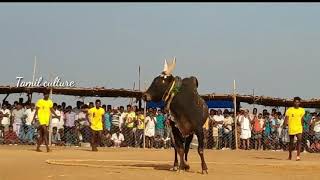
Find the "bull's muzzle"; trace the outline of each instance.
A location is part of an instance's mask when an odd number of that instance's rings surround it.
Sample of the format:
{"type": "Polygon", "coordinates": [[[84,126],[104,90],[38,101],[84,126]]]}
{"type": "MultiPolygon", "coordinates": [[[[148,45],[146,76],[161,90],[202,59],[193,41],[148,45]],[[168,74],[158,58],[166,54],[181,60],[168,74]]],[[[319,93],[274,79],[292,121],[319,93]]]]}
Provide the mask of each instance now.
{"type": "Polygon", "coordinates": [[[143,93],[142,98],[144,101],[151,101],[151,95],[148,93],[143,93]]]}

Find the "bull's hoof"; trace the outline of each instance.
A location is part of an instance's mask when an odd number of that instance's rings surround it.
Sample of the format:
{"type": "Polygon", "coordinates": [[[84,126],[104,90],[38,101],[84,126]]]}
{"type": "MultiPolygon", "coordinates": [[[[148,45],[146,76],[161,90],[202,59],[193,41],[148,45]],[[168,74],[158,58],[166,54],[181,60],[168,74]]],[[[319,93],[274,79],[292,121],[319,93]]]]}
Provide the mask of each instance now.
{"type": "Polygon", "coordinates": [[[202,170],[202,174],[204,174],[204,171],[207,175],[208,174],[208,170],[202,170]]]}
{"type": "Polygon", "coordinates": [[[205,171],[206,173],[207,175],[208,173],[207,169],[208,170],[206,163],[202,163],[202,173],[203,175],[205,171]]]}
{"type": "Polygon", "coordinates": [[[185,165],[184,169],[185,171],[189,171],[190,170],[190,166],[189,165],[185,165]]]}
{"type": "Polygon", "coordinates": [[[179,171],[189,171],[190,167],[188,164],[183,164],[179,166],[179,171]]]}
{"type": "Polygon", "coordinates": [[[174,166],[170,169],[173,171],[178,171],[178,166],[174,166]]]}

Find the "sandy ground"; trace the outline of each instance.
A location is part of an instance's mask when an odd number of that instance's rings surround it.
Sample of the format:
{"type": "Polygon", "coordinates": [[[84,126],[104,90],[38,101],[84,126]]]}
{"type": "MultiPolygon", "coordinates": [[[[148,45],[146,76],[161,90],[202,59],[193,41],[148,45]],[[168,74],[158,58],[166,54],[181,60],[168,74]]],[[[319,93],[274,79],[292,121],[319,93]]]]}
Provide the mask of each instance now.
{"type": "MultiPolygon", "coordinates": [[[[222,151],[206,150],[205,155],[209,170],[209,175],[201,175],[200,159],[195,149],[190,151],[189,162],[191,168],[189,172],[183,172],[179,173],[170,170],[173,158],[173,150],[151,150],[120,148],[122,149],[104,148],[100,148],[98,152],[91,152],[89,148],[61,147],[52,147],[53,151],[49,153],[43,152],[35,152],[33,146],[0,146],[0,180],[81,180],[94,179],[115,180],[119,179],[142,180],[153,179],[169,180],[210,179],[232,179],[251,180],[255,179],[290,180],[300,179],[316,180],[320,180],[320,154],[302,153],[302,160],[299,162],[286,160],[288,152],[257,151],[232,151],[228,150],[222,151]]],[[[43,151],[46,148],[42,147],[43,151]]]]}

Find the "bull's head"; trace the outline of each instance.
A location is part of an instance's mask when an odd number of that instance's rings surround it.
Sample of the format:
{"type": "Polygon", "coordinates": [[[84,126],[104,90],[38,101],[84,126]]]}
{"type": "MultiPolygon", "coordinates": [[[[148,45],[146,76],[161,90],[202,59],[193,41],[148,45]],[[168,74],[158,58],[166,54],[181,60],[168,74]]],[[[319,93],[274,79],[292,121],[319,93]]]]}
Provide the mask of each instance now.
{"type": "Polygon", "coordinates": [[[150,86],[147,90],[142,96],[143,100],[148,101],[161,101],[164,95],[168,90],[172,84],[175,78],[174,77],[172,74],[173,69],[174,70],[176,63],[176,59],[174,58],[172,63],[170,64],[169,65],[165,59],[165,62],[163,72],[153,80],[152,84],[150,86]]]}

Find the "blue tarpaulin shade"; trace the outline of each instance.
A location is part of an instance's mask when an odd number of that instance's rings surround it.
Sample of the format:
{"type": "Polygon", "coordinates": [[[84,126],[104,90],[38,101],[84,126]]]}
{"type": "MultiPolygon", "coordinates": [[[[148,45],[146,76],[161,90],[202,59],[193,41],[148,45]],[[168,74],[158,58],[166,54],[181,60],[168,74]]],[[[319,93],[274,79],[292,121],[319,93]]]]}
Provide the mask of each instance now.
{"type": "MultiPolygon", "coordinates": [[[[208,108],[233,108],[233,103],[232,101],[218,100],[208,100],[210,101],[206,101],[206,102],[208,106],[208,108]]],[[[152,102],[147,102],[147,108],[162,108],[164,107],[164,103],[163,101],[157,102],[150,101],[152,102]]]]}

